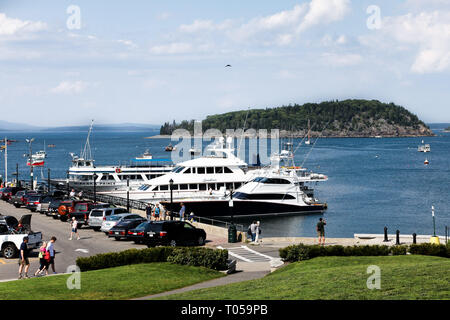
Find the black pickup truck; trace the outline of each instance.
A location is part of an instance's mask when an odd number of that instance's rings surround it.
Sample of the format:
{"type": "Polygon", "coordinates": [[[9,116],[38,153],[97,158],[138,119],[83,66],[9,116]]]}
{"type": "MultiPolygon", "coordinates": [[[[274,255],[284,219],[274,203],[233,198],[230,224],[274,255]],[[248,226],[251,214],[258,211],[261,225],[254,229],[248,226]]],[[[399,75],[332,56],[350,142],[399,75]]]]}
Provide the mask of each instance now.
{"type": "Polygon", "coordinates": [[[75,205],[73,212],[68,213],[68,217],[69,223],[75,216],[75,218],[78,222],[78,228],[80,228],[84,225],[88,225],[89,214],[91,210],[99,208],[106,208],[113,207],[113,206],[107,203],[98,203],[84,202],[80,202],[75,205]]]}

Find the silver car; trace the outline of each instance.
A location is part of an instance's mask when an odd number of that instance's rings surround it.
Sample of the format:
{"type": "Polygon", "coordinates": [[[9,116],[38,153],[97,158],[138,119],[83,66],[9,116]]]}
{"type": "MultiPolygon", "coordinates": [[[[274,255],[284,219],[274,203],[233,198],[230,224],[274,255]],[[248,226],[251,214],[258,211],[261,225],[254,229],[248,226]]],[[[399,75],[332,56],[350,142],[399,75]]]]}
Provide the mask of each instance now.
{"type": "Polygon", "coordinates": [[[106,234],[108,234],[109,230],[123,220],[126,220],[131,219],[129,220],[135,219],[142,216],[135,214],[127,213],[124,213],[120,214],[116,214],[108,216],[103,222],[100,230],[106,234]]]}
{"type": "Polygon", "coordinates": [[[91,210],[88,220],[88,225],[94,229],[96,231],[100,230],[102,226],[102,223],[111,215],[113,215],[127,213],[129,212],[125,209],[123,208],[99,208],[91,210]]]}

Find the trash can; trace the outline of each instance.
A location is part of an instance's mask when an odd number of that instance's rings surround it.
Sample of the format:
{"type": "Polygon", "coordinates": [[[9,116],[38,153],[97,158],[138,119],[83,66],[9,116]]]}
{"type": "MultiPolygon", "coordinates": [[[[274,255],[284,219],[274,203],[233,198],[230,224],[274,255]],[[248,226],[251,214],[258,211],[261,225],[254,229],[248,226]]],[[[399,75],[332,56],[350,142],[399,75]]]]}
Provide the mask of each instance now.
{"type": "Polygon", "coordinates": [[[228,243],[236,243],[237,241],[237,230],[235,225],[231,223],[228,229],[228,243]]]}

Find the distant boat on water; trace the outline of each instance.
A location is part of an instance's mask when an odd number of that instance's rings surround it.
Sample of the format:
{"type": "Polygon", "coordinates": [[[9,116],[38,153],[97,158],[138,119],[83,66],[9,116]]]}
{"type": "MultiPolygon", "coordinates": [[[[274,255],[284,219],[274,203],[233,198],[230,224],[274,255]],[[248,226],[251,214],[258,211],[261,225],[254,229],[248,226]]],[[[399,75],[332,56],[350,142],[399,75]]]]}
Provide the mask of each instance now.
{"type": "Polygon", "coordinates": [[[136,161],[149,161],[153,159],[153,157],[148,148],[141,156],[135,158],[136,161]]]}
{"type": "Polygon", "coordinates": [[[422,139],[422,145],[419,145],[418,148],[418,152],[422,152],[426,153],[427,152],[431,152],[431,148],[429,144],[424,144],[424,142],[422,139]]]}
{"type": "Polygon", "coordinates": [[[176,150],[176,147],[172,146],[172,144],[169,144],[169,145],[165,147],[165,151],[170,152],[176,150]]]}

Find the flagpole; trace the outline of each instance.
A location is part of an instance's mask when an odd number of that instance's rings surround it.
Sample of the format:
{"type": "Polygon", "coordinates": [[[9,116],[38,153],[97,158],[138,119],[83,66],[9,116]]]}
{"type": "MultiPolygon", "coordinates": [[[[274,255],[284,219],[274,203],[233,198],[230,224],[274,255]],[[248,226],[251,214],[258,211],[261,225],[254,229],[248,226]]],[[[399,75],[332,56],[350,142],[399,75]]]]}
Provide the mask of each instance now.
{"type": "Polygon", "coordinates": [[[5,186],[7,185],[8,179],[8,174],[7,165],[8,167],[7,158],[7,150],[8,148],[7,137],[5,137],[5,186]]]}

